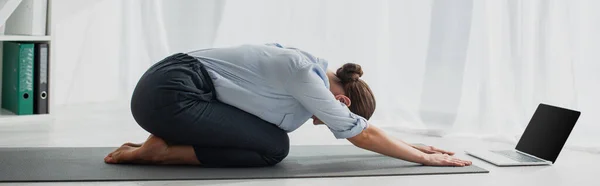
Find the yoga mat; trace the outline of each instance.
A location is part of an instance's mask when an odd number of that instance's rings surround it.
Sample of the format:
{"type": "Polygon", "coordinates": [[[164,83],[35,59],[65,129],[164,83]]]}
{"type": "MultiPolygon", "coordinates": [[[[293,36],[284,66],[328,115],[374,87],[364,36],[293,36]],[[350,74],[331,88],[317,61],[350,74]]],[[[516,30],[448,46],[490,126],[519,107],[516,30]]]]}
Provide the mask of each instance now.
{"type": "Polygon", "coordinates": [[[444,167],[424,166],[383,156],[352,146],[291,146],[289,157],[274,167],[252,168],[206,168],[194,166],[126,165],[105,164],[102,159],[116,148],[99,147],[85,148],[0,148],[0,182],[77,181],[128,181],[151,180],[203,180],[226,179],[255,179],[288,178],[341,177],[370,176],[426,175],[435,174],[485,173],[489,171],[473,165],[466,167],[444,167]]]}

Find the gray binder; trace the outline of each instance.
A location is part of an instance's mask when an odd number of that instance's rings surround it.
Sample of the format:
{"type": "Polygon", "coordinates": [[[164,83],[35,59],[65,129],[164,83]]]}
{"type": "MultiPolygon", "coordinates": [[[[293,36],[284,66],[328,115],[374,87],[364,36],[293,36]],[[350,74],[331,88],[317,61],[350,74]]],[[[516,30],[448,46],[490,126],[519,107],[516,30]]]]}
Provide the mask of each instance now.
{"type": "Polygon", "coordinates": [[[33,71],[36,72],[34,76],[34,93],[35,97],[34,102],[34,114],[48,114],[48,64],[49,58],[48,43],[36,43],[35,48],[34,63],[35,63],[34,67],[37,68],[33,71]]]}

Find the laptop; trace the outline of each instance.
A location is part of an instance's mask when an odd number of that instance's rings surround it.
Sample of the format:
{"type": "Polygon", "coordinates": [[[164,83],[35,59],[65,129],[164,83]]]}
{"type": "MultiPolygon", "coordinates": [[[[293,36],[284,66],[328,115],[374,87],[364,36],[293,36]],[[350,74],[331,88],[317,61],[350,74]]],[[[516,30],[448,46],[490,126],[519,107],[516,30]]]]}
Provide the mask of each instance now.
{"type": "Polygon", "coordinates": [[[492,150],[466,151],[467,154],[491,163],[497,166],[513,166],[536,165],[552,165],[556,160],[565,143],[580,115],[579,111],[572,110],[541,103],[536,110],[514,150],[492,150]]]}

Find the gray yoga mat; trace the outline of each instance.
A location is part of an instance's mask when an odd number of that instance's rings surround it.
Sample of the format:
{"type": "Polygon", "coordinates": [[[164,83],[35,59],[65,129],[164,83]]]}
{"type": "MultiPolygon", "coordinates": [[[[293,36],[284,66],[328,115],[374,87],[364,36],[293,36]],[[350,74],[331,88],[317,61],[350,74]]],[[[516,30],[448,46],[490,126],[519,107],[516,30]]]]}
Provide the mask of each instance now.
{"type": "Polygon", "coordinates": [[[288,157],[281,163],[273,167],[255,168],[206,168],[191,166],[122,165],[104,164],[103,159],[107,154],[115,149],[103,147],[97,148],[0,148],[0,182],[76,181],[125,181],[148,180],[203,180],[226,179],[254,179],[332,177],[379,176],[448,174],[471,173],[488,173],[488,171],[474,165],[466,167],[442,167],[424,166],[383,156],[352,146],[292,146],[288,157]]]}

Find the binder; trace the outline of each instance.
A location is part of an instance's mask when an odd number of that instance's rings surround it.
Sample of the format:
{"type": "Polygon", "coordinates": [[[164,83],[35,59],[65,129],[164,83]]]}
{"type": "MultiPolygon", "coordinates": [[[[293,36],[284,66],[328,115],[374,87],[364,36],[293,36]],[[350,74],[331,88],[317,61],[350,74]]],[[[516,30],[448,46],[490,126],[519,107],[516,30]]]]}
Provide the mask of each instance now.
{"type": "Polygon", "coordinates": [[[48,112],[48,63],[49,57],[48,44],[44,43],[35,43],[34,66],[34,83],[34,96],[35,94],[34,103],[34,114],[47,114],[48,112]]]}
{"type": "Polygon", "coordinates": [[[33,80],[34,72],[34,43],[3,42],[3,62],[2,85],[2,108],[12,112],[18,115],[24,115],[33,114],[33,88],[34,84],[33,80]]]}

